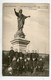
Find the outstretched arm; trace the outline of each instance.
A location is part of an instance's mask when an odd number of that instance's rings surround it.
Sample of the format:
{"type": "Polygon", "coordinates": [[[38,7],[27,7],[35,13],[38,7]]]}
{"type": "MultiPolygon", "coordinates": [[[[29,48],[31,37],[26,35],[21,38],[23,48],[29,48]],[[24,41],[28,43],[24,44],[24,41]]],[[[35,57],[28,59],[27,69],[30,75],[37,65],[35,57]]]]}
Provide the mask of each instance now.
{"type": "Polygon", "coordinates": [[[25,19],[29,17],[32,17],[30,16],[25,16],[25,19]]]}
{"type": "Polygon", "coordinates": [[[18,11],[17,13],[15,7],[14,9],[15,15],[18,16],[19,16],[18,13],[18,11]]]}

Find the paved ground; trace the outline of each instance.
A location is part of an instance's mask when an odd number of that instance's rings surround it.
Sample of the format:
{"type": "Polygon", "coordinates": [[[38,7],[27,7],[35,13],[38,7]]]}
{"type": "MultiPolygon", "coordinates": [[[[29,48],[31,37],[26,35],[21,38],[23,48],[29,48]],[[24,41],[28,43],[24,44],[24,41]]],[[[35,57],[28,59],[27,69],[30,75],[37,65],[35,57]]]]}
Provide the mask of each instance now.
{"type": "Polygon", "coordinates": [[[42,72],[37,72],[33,73],[35,72],[31,73],[29,72],[20,74],[16,76],[31,76],[29,77],[34,76],[41,76],[39,77],[43,76],[46,77],[44,76],[49,76],[49,71],[46,70],[42,72]]]}
{"type": "MultiPolygon", "coordinates": [[[[26,74],[24,71],[21,75],[20,73],[14,74],[14,76],[31,76],[29,77],[34,76],[41,76],[39,77],[43,76],[46,77],[44,76],[49,76],[49,71],[50,70],[46,69],[42,72],[37,71],[32,73],[27,71],[26,74]]],[[[7,70],[5,70],[5,72],[3,76],[9,76],[7,72],[7,70]]]]}

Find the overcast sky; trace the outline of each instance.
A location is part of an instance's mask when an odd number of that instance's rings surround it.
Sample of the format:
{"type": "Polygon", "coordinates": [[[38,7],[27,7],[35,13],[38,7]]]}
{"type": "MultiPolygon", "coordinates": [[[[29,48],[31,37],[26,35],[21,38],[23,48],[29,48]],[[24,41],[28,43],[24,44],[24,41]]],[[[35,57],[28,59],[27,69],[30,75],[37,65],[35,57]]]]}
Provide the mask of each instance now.
{"type": "Polygon", "coordinates": [[[23,30],[26,36],[26,39],[30,41],[30,43],[27,48],[27,49],[31,51],[32,50],[37,50],[42,53],[47,52],[45,53],[49,53],[49,4],[3,4],[3,32],[2,30],[3,34],[3,37],[2,41],[3,39],[3,43],[2,47],[3,45],[3,50],[10,50],[11,45],[12,46],[10,42],[10,41],[14,39],[14,34],[16,33],[17,29],[17,18],[14,12],[14,8],[16,8],[17,13],[18,12],[20,8],[21,9],[23,10],[23,14],[26,16],[30,16],[29,15],[32,17],[26,19],[25,22],[24,29],[23,30]]]}

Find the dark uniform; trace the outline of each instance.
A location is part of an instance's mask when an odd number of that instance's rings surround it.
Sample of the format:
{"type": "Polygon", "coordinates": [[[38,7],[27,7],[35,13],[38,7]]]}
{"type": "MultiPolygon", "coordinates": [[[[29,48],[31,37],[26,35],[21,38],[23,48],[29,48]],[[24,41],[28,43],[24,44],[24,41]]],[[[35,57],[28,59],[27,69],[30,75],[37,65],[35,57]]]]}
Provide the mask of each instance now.
{"type": "Polygon", "coordinates": [[[23,70],[26,74],[27,68],[27,59],[25,58],[23,62],[23,70]]]}
{"type": "Polygon", "coordinates": [[[33,56],[31,52],[30,59],[30,65],[31,63],[30,70],[32,74],[33,72],[33,67],[34,69],[33,62],[33,56]]]}
{"type": "Polygon", "coordinates": [[[23,58],[24,56],[22,52],[19,52],[19,73],[22,73],[23,69],[23,58]]]}
{"type": "Polygon", "coordinates": [[[43,69],[44,63],[42,59],[40,59],[37,64],[37,70],[39,71],[43,71],[43,69]]]}
{"type": "Polygon", "coordinates": [[[31,72],[30,71],[31,67],[30,58],[28,56],[27,61],[27,71],[31,72]]]}
{"type": "Polygon", "coordinates": [[[10,58],[10,63],[11,63],[14,56],[15,56],[14,51],[15,50],[10,50],[9,54],[10,58]]]}
{"type": "Polygon", "coordinates": [[[12,64],[11,65],[13,69],[13,75],[16,75],[18,73],[18,69],[19,63],[18,65],[19,61],[18,63],[19,54],[18,56],[19,53],[16,51],[15,53],[14,51],[14,56],[12,60],[12,64]]]}
{"type": "Polygon", "coordinates": [[[17,57],[13,57],[10,67],[11,66],[13,70],[13,75],[16,75],[17,73],[17,68],[16,63],[17,65],[16,58],[17,57]]]}
{"type": "Polygon", "coordinates": [[[17,70],[17,74],[19,74],[19,58],[17,58],[17,64],[16,62],[17,70]]]}
{"type": "Polygon", "coordinates": [[[34,71],[35,73],[37,64],[38,54],[36,53],[31,53],[30,57],[31,61],[32,69],[31,67],[31,72],[33,72],[34,71]]]}

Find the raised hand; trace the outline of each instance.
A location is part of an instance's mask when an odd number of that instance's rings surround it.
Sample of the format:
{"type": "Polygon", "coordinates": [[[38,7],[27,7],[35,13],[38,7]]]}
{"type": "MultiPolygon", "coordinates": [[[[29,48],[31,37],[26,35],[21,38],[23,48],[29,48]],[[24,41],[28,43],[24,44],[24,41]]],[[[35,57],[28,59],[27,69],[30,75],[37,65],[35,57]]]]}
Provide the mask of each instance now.
{"type": "Polygon", "coordinates": [[[32,16],[27,16],[30,17],[32,16]]]}

